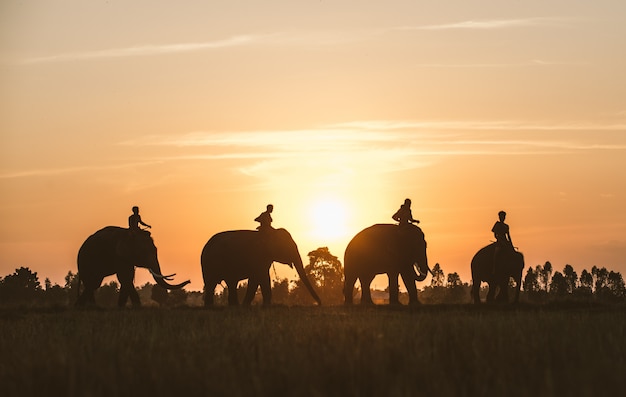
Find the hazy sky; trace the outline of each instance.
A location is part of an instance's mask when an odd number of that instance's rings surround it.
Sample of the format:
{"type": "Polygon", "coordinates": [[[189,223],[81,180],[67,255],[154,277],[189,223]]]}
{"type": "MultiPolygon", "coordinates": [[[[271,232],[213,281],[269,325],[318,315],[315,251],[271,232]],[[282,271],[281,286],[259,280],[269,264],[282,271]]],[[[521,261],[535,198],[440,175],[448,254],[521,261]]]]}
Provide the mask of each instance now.
{"type": "MultiPolygon", "coordinates": [[[[126,226],[133,205],[139,205],[144,220],[151,225],[164,272],[192,279],[191,289],[201,290],[200,251],[210,236],[222,230],[256,228],[255,217],[273,202],[274,226],[290,230],[306,262],[308,252],[325,245],[343,261],[343,252],[350,237],[371,224],[393,222],[390,217],[408,196],[427,238],[429,261],[470,281],[469,263],[474,253],[493,239],[491,228],[499,210],[507,210],[513,241],[525,255],[528,267],[550,261],[557,271],[569,263],[579,272],[595,265],[626,273],[626,46],[626,1],[613,1],[238,1],[4,1],[0,9],[0,276],[24,265],[60,284],[68,270],[76,271],[76,252],[86,237],[106,225],[126,226]]],[[[147,271],[139,270],[136,285],[149,280],[147,271]]],[[[287,266],[276,266],[284,276],[297,277],[287,266]]]]}

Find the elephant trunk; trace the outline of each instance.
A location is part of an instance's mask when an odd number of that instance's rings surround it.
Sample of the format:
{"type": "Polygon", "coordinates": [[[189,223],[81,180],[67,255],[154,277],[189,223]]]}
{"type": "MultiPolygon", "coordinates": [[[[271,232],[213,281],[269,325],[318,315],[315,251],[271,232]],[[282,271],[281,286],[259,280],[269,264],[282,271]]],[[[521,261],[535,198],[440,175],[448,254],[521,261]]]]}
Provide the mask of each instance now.
{"type": "Polygon", "coordinates": [[[321,305],[321,300],[316,292],[313,287],[305,272],[303,264],[301,258],[298,256],[297,260],[293,263],[298,273],[300,278],[311,295],[318,304],[321,305]]]}

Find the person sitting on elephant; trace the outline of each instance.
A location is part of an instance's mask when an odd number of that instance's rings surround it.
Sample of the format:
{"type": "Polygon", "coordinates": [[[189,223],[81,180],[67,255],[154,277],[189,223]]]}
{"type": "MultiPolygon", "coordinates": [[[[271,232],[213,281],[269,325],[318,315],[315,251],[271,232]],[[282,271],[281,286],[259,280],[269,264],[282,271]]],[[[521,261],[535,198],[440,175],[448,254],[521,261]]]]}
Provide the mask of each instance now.
{"type": "Polygon", "coordinates": [[[129,226],[129,230],[133,233],[141,231],[143,232],[139,225],[142,225],[148,228],[151,228],[151,226],[143,222],[139,213],[139,208],[135,205],[132,209],[133,214],[128,218],[129,226]]]}
{"type": "Polygon", "coordinates": [[[492,231],[496,239],[494,254],[494,273],[496,264],[501,257],[503,253],[507,253],[513,250],[513,246],[508,225],[504,222],[506,217],[506,211],[501,211],[498,213],[499,219],[493,226],[492,231]]]}
{"type": "Polygon", "coordinates": [[[271,230],[275,229],[271,226],[271,224],[273,220],[271,216],[271,214],[273,211],[273,205],[269,203],[266,207],[266,211],[262,212],[256,219],[255,217],[255,221],[260,223],[260,224],[257,228],[257,230],[262,231],[267,230],[271,230]]]}
{"type": "Polygon", "coordinates": [[[407,198],[404,203],[400,207],[398,211],[391,217],[398,222],[400,226],[407,225],[414,223],[419,223],[419,220],[415,220],[412,216],[411,205],[411,200],[407,198]]]}

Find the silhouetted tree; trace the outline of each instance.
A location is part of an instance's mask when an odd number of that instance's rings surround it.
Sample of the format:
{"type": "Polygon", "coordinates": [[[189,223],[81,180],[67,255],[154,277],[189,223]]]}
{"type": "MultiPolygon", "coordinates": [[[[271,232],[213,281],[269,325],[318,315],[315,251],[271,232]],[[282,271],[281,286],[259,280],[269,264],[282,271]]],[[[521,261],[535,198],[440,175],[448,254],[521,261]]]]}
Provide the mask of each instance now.
{"type": "Polygon", "coordinates": [[[67,291],[62,287],[57,284],[52,285],[52,283],[49,278],[46,278],[44,283],[45,287],[44,296],[45,304],[55,306],[63,306],[67,305],[68,301],[67,291]]]}
{"type": "Polygon", "coordinates": [[[608,277],[609,273],[605,267],[599,268],[593,265],[591,272],[594,277],[594,292],[597,297],[601,299],[607,294],[608,290],[608,277]]]}
{"type": "Polygon", "coordinates": [[[158,285],[153,285],[152,288],[150,298],[151,296],[151,299],[159,304],[159,306],[164,306],[167,304],[168,298],[168,291],[164,288],[158,285]]]}
{"type": "Polygon", "coordinates": [[[445,277],[444,273],[439,264],[440,263],[436,263],[432,270],[433,277],[432,277],[430,286],[433,287],[443,287],[444,285],[444,281],[445,277]]]}
{"type": "Polygon", "coordinates": [[[539,277],[541,289],[547,292],[549,291],[549,287],[553,270],[552,264],[548,261],[546,261],[542,268],[538,265],[536,269],[539,277]]]}
{"type": "Polygon", "coordinates": [[[186,291],[182,288],[178,289],[176,289],[169,291],[168,296],[168,304],[172,306],[181,306],[186,305],[187,297],[187,291],[186,291]]]}
{"type": "Polygon", "coordinates": [[[564,267],[563,274],[564,275],[566,282],[567,286],[567,290],[569,294],[572,294],[575,290],[577,286],[578,276],[576,272],[574,271],[573,267],[568,264],[564,267]]]}
{"type": "Polygon", "coordinates": [[[71,272],[73,271],[69,271],[65,277],[65,283],[64,288],[66,291],[68,298],[68,303],[73,306],[76,301],[78,296],[79,284],[78,275],[71,272]]]}
{"type": "Polygon", "coordinates": [[[119,286],[116,281],[112,281],[107,284],[103,284],[101,287],[96,290],[95,294],[95,298],[96,302],[99,306],[106,307],[113,307],[117,306],[119,295],[119,286]]]}
{"type": "Polygon", "coordinates": [[[272,291],[272,301],[278,304],[289,304],[289,294],[290,296],[289,286],[290,282],[287,278],[283,278],[273,282],[272,291]]]}
{"type": "Polygon", "coordinates": [[[568,293],[568,287],[567,280],[561,272],[557,271],[552,277],[550,285],[550,294],[556,297],[561,298],[565,297],[568,293]]]}
{"type": "Polygon", "coordinates": [[[523,288],[525,292],[530,293],[537,293],[540,289],[537,272],[534,271],[532,267],[529,267],[523,282],[523,288]]]}
{"type": "Polygon", "coordinates": [[[610,293],[611,299],[616,301],[623,300],[626,296],[626,287],[622,275],[618,272],[610,271],[608,275],[607,286],[610,293]]]}
{"type": "Polygon", "coordinates": [[[38,279],[37,272],[33,272],[27,267],[21,267],[12,274],[8,275],[0,281],[0,299],[2,302],[25,303],[34,303],[42,291],[40,283],[38,279]]]}
{"type": "Polygon", "coordinates": [[[580,279],[580,283],[576,291],[576,295],[583,298],[590,298],[593,294],[593,275],[584,269],[581,274],[580,279]]]}
{"type": "Polygon", "coordinates": [[[450,288],[454,288],[461,287],[463,284],[460,277],[457,272],[453,272],[455,273],[449,273],[447,276],[447,287],[450,288]]]}
{"type": "MultiPolygon", "coordinates": [[[[330,304],[340,303],[343,302],[343,269],[341,263],[338,258],[330,253],[328,247],[321,247],[308,253],[309,263],[305,268],[305,272],[309,278],[318,288],[318,294],[323,302],[330,304]]],[[[296,280],[296,289],[300,290],[305,288],[300,280],[296,280]]]]}

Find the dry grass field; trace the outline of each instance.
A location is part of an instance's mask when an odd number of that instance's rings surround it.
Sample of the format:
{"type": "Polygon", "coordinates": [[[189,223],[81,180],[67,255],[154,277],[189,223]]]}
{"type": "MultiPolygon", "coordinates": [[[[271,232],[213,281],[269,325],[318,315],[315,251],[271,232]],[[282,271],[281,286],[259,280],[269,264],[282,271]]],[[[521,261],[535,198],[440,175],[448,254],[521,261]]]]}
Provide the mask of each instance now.
{"type": "Polygon", "coordinates": [[[591,396],[622,395],[626,386],[626,308],[622,306],[543,306],[491,307],[423,305],[417,308],[399,307],[270,307],[197,309],[77,310],[68,309],[30,310],[0,310],[0,393],[4,396],[405,396],[591,396]]]}

